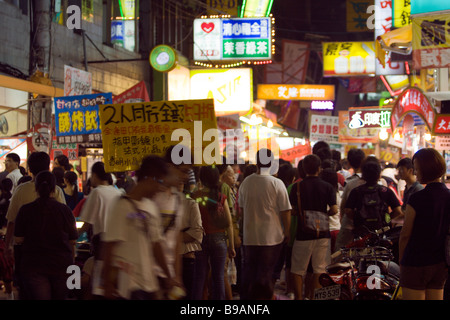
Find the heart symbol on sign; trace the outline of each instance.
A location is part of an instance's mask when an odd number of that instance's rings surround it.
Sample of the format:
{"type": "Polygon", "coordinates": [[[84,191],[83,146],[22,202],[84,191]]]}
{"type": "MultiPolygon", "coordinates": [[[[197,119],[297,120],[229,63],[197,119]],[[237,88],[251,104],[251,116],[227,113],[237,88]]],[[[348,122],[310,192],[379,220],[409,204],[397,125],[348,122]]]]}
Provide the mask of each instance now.
{"type": "Polygon", "coordinates": [[[201,27],[204,32],[209,33],[213,31],[214,29],[214,24],[215,23],[211,22],[208,23],[205,22],[201,24],[201,27]]]}

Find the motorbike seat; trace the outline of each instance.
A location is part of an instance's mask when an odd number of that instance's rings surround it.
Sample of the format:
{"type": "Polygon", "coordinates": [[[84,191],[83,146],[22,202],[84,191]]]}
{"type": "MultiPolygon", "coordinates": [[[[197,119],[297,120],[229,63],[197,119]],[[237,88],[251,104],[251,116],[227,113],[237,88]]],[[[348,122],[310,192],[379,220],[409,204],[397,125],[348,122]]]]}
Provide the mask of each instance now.
{"type": "Polygon", "coordinates": [[[337,273],[340,271],[344,271],[349,269],[352,268],[352,264],[349,262],[339,262],[327,266],[325,270],[329,273],[337,273]]]}

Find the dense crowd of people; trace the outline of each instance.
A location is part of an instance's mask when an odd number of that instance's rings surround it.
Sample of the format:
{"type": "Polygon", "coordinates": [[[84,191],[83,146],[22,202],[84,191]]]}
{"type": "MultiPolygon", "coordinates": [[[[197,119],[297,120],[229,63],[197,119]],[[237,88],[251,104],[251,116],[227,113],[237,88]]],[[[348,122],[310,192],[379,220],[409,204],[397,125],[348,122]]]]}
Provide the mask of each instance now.
{"type": "Polygon", "coordinates": [[[271,150],[261,148],[256,155],[256,163],[237,164],[235,159],[222,158],[222,164],[195,167],[188,163],[173,161],[174,157],[193,160],[189,150],[169,148],[164,157],[145,156],[136,172],[107,173],[103,162],[99,161],[92,165],[87,183],[79,190],[80,178],[65,156],[55,157],[52,167],[49,155],[44,152],[33,152],[27,159],[28,170],[20,166],[20,157],[12,152],[6,156],[4,173],[0,174],[0,221],[3,233],[0,243],[0,281],[9,299],[129,299],[134,300],[175,299],[198,300],[251,300],[274,299],[274,287],[284,271],[287,296],[293,299],[313,299],[315,289],[320,288],[319,277],[330,263],[331,254],[348,244],[356,237],[388,225],[402,227],[398,248],[401,275],[400,280],[404,299],[443,299],[448,270],[445,258],[445,243],[450,221],[450,192],[441,178],[446,174],[446,164],[440,153],[430,147],[417,151],[412,159],[403,157],[395,167],[381,162],[372,155],[367,156],[361,149],[350,149],[345,160],[323,140],[313,145],[312,153],[301,160],[296,167],[280,158],[276,160],[271,150]],[[81,287],[74,291],[67,287],[68,268],[74,265],[81,267],[81,287]],[[378,205],[368,206],[367,199],[378,205]]]}

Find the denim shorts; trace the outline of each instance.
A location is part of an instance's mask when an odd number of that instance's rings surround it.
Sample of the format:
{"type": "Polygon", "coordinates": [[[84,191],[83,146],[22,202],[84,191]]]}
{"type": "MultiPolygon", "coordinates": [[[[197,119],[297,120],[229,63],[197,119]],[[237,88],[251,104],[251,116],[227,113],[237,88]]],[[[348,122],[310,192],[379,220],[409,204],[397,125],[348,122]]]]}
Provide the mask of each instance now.
{"type": "Polygon", "coordinates": [[[403,287],[415,290],[420,290],[433,289],[438,290],[443,289],[447,279],[448,275],[448,270],[445,262],[434,265],[426,266],[422,267],[408,266],[400,266],[400,286],[403,287]]]}

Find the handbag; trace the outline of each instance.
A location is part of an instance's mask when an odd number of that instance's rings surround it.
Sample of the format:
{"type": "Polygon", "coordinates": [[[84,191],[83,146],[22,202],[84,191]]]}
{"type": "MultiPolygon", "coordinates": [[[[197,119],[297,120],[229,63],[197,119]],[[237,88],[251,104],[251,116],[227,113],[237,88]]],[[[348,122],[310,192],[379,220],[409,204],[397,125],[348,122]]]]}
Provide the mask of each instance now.
{"type": "Polygon", "coordinates": [[[300,190],[300,181],[297,187],[297,199],[299,215],[299,222],[301,231],[309,235],[319,238],[321,233],[329,231],[329,215],[323,212],[314,210],[303,210],[301,203],[300,190]]]}

